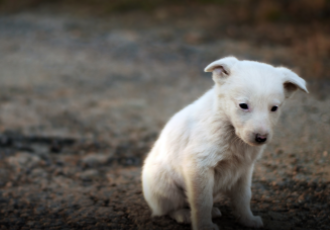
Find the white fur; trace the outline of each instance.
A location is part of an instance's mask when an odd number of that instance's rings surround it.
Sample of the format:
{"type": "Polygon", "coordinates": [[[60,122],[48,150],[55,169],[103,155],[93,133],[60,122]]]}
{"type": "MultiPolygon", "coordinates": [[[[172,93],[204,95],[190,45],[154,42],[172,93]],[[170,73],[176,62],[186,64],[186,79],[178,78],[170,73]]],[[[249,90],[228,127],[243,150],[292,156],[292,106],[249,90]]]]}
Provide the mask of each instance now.
{"type": "Polygon", "coordinates": [[[152,211],[152,216],[168,215],[181,223],[192,223],[193,230],[210,229],[219,229],[212,221],[212,217],[217,217],[222,214],[217,208],[213,208],[213,203],[224,195],[231,198],[234,211],[239,221],[244,225],[252,227],[263,227],[262,218],[253,215],[250,209],[251,189],[251,181],[255,162],[262,152],[267,142],[271,139],[274,125],[278,119],[283,101],[299,88],[307,92],[304,80],[291,71],[283,67],[276,68],[270,65],[249,61],[240,61],[233,57],[227,57],[214,62],[204,69],[208,72],[213,72],[214,87],[207,92],[203,96],[174,115],[166,125],[144,163],[142,179],[144,197],[152,211]],[[263,143],[257,142],[256,135],[268,139],[263,143]],[[249,108],[245,111],[238,105],[245,102],[249,108]],[[273,106],[278,106],[278,110],[274,112],[270,111],[273,106]]]}

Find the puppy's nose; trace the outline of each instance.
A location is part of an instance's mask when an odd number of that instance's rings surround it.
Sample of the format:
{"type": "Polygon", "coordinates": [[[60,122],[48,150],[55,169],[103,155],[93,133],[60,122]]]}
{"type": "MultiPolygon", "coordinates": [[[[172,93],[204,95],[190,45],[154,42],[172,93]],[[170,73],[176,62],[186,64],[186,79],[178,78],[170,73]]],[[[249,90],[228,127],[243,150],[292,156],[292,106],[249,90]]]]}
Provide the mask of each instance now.
{"type": "Polygon", "coordinates": [[[255,140],[257,143],[262,143],[266,141],[267,139],[267,135],[263,135],[257,134],[256,133],[255,140]]]}

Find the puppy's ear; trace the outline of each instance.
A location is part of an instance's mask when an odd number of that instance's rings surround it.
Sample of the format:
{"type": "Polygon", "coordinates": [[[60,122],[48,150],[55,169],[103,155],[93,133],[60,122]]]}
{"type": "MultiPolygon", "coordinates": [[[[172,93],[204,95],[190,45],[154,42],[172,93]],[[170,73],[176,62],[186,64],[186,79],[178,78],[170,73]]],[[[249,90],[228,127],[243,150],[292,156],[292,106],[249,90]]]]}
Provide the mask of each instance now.
{"type": "Polygon", "coordinates": [[[277,68],[281,73],[284,77],[283,80],[283,84],[285,92],[285,97],[288,98],[299,88],[301,90],[307,93],[309,93],[306,87],[306,83],[305,80],[298,76],[297,74],[290,70],[284,67],[277,67],[277,68]]]}
{"type": "Polygon", "coordinates": [[[212,79],[217,83],[222,84],[227,77],[230,76],[232,66],[236,64],[239,60],[234,57],[225,57],[227,58],[220,59],[209,64],[204,70],[206,72],[213,72],[212,79]]]}

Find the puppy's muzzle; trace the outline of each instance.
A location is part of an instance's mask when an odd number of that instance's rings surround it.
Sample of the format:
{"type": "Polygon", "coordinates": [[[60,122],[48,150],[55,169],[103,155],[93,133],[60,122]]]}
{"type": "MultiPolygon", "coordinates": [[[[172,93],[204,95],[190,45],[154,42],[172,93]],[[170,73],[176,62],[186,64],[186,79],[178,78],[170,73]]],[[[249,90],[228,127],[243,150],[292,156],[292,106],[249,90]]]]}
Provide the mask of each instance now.
{"type": "Polygon", "coordinates": [[[267,135],[263,135],[257,134],[256,133],[255,140],[257,143],[262,143],[266,142],[267,138],[267,135]]]}

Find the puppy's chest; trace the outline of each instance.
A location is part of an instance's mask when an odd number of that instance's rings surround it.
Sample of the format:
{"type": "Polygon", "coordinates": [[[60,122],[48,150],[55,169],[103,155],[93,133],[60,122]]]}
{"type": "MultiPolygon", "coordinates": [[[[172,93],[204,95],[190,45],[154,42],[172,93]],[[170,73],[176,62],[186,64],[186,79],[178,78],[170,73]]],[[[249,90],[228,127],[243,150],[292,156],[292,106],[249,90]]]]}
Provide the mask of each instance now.
{"type": "Polygon", "coordinates": [[[231,189],[231,188],[238,180],[244,173],[246,173],[249,166],[248,164],[244,163],[239,160],[235,159],[231,159],[227,160],[224,160],[219,162],[215,168],[214,171],[214,193],[223,192],[224,192],[231,189]]]}
{"type": "Polygon", "coordinates": [[[242,176],[245,176],[253,165],[258,156],[261,152],[262,149],[254,147],[245,146],[237,145],[233,145],[229,148],[225,148],[228,150],[220,154],[224,157],[214,166],[214,188],[213,192],[215,196],[219,194],[230,190],[237,182],[242,176]]]}

